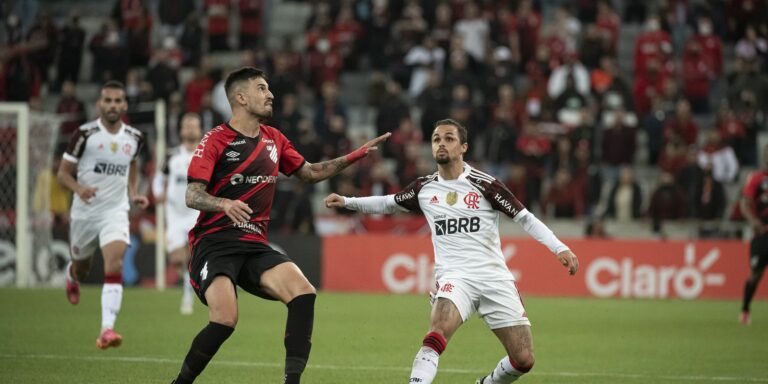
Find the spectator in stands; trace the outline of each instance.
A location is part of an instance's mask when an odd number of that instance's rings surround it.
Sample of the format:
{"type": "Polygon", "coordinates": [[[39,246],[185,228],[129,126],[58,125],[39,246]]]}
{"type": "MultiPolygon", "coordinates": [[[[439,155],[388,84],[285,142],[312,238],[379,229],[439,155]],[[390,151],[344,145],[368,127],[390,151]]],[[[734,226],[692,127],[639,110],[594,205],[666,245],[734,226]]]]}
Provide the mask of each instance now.
{"type": "Polygon", "coordinates": [[[768,111],[768,75],[760,71],[759,63],[755,60],[748,61],[737,59],[734,65],[734,72],[730,75],[728,80],[729,86],[728,99],[737,111],[740,109],[744,103],[754,103],[764,113],[768,111]],[[750,97],[745,95],[746,91],[750,93],[750,97]]]}
{"type": "Polygon", "coordinates": [[[665,237],[662,226],[664,220],[680,220],[686,217],[688,203],[684,191],[674,183],[674,176],[668,172],[662,172],[659,177],[659,183],[651,196],[648,212],[652,223],[652,231],[656,236],[665,237]]]}
{"type": "Polygon", "coordinates": [[[542,214],[546,215],[550,210],[555,218],[580,218],[584,212],[584,198],[576,184],[573,180],[571,173],[567,168],[561,168],[555,172],[554,179],[541,204],[542,214]]]}
{"type": "Polygon", "coordinates": [[[3,70],[5,79],[5,86],[4,93],[7,101],[27,102],[31,99],[40,96],[42,85],[42,78],[37,67],[32,63],[31,59],[22,48],[20,49],[12,49],[4,66],[3,70]]]}
{"type": "Polygon", "coordinates": [[[746,25],[745,34],[737,43],[734,49],[737,58],[747,61],[758,61],[758,63],[762,62],[763,64],[768,56],[768,40],[764,37],[759,35],[755,26],[753,25],[746,25]]]}
{"type": "Polygon", "coordinates": [[[336,114],[330,116],[328,121],[327,130],[321,137],[324,147],[324,158],[335,158],[344,153],[348,153],[350,148],[352,147],[351,141],[348,135],[346,117],[336,114]]]}
{"type": "Polygon", "coordinates": [[[745,160],[746,151],[748,147],[746,140],[746,129],[742,121],[737,118],[734,112],[730,107],[727,101],[721,103],[716,115],[715,126],[724,144],[733,148],[738,160],[743,163],[745,160]]]}
{"type": "Polygon", "coordinates": [[[36,17],[35,23],[30,27],[27,33],[27,44],[28,54],[32,62],[36,67],[43,83],[48,83],[48,72],[55,59],[59,46],[59,30],[53,22],[49,12],[45,9],[41,9],[36,17]]]}
{"type": "Polygon", "coordinates": [[[642,76],[649,72],[649,62],[656,62],[658,65],[657,69],[662,72],[665,72],[665,68],[669,63],[672,53],[672,41],[668,33],[661,29],[661,19],[656,15],[652,14],[647,18],[645,26],[645,31],[638,36],[635,42],[634,57],[634,68],[637,76],[642,76]]]}
{"type": "Polygon", "coordinates": [[[600,58],[600,66],[590,73],[592,95],[596,98],[600,108],[608,108],[613,109],[621,107],[628,111],[634,111],[634,104],[632,98],[632,92],[630,84],[620,75],[615,58],[608,56],[604,56],[600,58]]]}
{"type": "Polygon", "coordinates": [[[299,137],[299,127],[301,122],[305,119],[299,109],[299,103],[297,95],[294,93],[282,93],[283,105],[280,111],[272,115],[274,116],[275,126],[280,127],[281,132],[292,142],[295,142],[299,137]]]}
{"type": "Polygon", "coordinates": [[[204,131],[206,132],[215,127],[227,121],[230,117],[226,117],[213,108],[212,101],[212,94],[208,92],[202,96],[199,113],[201,120],[201,125],[204,131]]]}
{"type": "Polygon", "coordinates": [[[613,218],[620,221],[627,222],[640,218],[642,214],[641,210],[642,204],[642,193],[639,183],[635,180],[635,176],[631,167],[623,167],[620,171],[619,176],[611,188],[606,205],[604,217],[613,218]]]}
{"type": "Polygon", "coordinates": [[[714,72],[714,77],[719,77],[723,75],[723,69],[724,71],[722,44],[720,37],[713,33],[713,29],[712,20],[705,16],[698,18],[696,33],[691,39],[697,42],[701,48],[701,54],[708,67],[712,68],[714,72]]]}
{"type": "Polygon", "coordinates": [[[392,29],[391,16],[387,8],[386,4],[379,2],[374,2],[373,7],[371,20],[366,26],[365,33],[367,44],[362,45],[368,49],[368,57],[371,67],[375,70],[379,71],[388,70],[390,63],[390,59],[393,52],[391,39],[392,29]]]}
{"type": "Polygon", "coordinates": [[[399,125],[403,118],[410,116],[410,108],[404,99],[400,84],[390,79],[386,84],[386,96],[383,103],[379,109],[375,122],[377,132],[383,134],[387,132],[393,132],[399,125]]]}
{"type": "Polygon", "coordinates": [[[229,49],[228,39],[230,26],[229,24],[231,0],[203,0],[203,5],[205,13],[208,17],[208,26],[207,31],[210,51],[225,51],[229,49]]]}
{"type": "Polygon", "coordinates": [[[514,194],[523,205],[530,206],[527,196],[528,185],[526,175],[526,167],[521,164],[515,163],[507,163],[507,172],[508,176],[503,184],[514,194]]]}
{"type": "MultiPolygon", "coordinates": [[[[582,111],[587,108],[588,101],[586,96],[577,89],[575,77],[570,75],[565,78],[564,89],[556,96],[552,102],[552,114],[557,117],[557,121],[568,127],[573,127],[581,124],[582,111]]],[[[555,79],[555,73],[554,73],[550,80],[550,84],[552,84],[552,79],[555,79]]]]}
{"type": "Polygon", "coordinates": [[[392,135],[385,145],[389,148],[386,152],[393,154],[396,159],[400,161],[405,161],[405,147],[411,144],[419,145],[424,141],[421,130],[416,128],[410,116],[404,116],[401,119],[397,128],[392,133],[392,135]]]}
{"type": "Polygon", "coordinates": [[[429,82],[429,77],[432,72],[436,72],[436,75],[441,76],[446,57],[445,51],[440,47],[436,45],[434,40],[429,35],[422,40],[421,44],[416,45],[410,49],[403,59],[404,64],[409,68],[411,73],[408,91],[409,96],[413,99],[418,98],[427,86],[429,82]]]}
{"type": "Polygon", "coordinates": [[[703,178],[695,185],[692,203],[693,217],[699,220],[698,228],[699,236],[703,238],[715,237],[720,234],[720,223],[726,208],[726,195],[723,185],[714,178],[710,168],[703,168],[703,178]]]}
{"type": "Polygon", "coordinates": [[[491,102],[496,100],[499,87],[506,84],[514,84],[517,77],[517,65],[514,61],[512,52],[506,45],[498,45],[493,51],[490,59],[489,74],[485,78],[485,85],[483,91],[486,102],[491,102]]]}
{"type": "Polygon", "coordinates": [[[750,91],[745,91],[740,94],[739,102],[737,102],[738,108],[736,112],[738,118],[745,127],[745,147],[743,150],[743,155],[742,160],[745,165],[755,165],[757,157],[757,135],[759,131],[763,130],[766,125],[766,116],[764,111],[762,111],[757,103],[755,95],[750,91]]]}
{"type": "Polygon", "coordinates": [[[429,72],[428,79],[426,87],[417,100],[417,104],[420,108],[422,112],[420,123],[422,133],[422,137],[426,140],[430,140],[433,129],[434,122],[440,120],[442,117],[447,115],[451,97],[450,92],[442,83],[442,76],[440,72],[434,70],[429,72]]]}
{"type": "Polygon", "coordinates": [[[344,69],[355,69],[358,65],[358,46],[359,42],[363,37],[363,27],[354,17],[352,6],[348,5],[343,5],[340,10],[336,20],[331,29],[331,33],[334,37],[338,50],[343,62],[344,69]]]}
{"type": "Polygon", "coordinates": [[[146,6],[144,0],[116,0],[111,15],[113,20],[115,20],[120,29],[130,30],[139,27],[141,21],[146,15],[146,6]]]}
{"type": "Polygon", "coordinates": [[[167,50],[157,50],[153,59],[153,62],[147,73],[146,79],[152,84],[155,97],[159,99],[168,100],[171,94],[179,89],[178,71],[170,65],[167,50]]]}
{"type": "Polygon", "coordinates": [[[709,169],[713,178],[720,183],[725,184],[735,182],[738,175],[739,167],[738,160],[733,149],[722,142],[720,134],[717,130],[711,130],[707,135],[705,144],[698,153],[698,165],[703,169],[709,169]]]}
{"type": "Polygon", "coordinates": [[[682,64],[683,92],[686,98],[690,103],[692,111],[697,114],[705,114],[710,112],[710,92],[711,86],[710,82],[714,80],[718,75],[712,61],[704,55],[702,47],[697,40],[691,40],[686,44],[682,64]]]}
{"type": "Polygon", "coordinates": [[[532,122],[525,127],[522,133],[517,140],[516,147],[520,155],[519,162],[525,166],[528,186],[527,193],[528,199],[531,205],[538,203],[541,192],[541,185],[544,177],[546,164],[552,150],[550,140],[546,135],[539,131],[536,123],[532,122]]]}
{"type": "Polygon", "coordinates": [[[61,91],[61,97],[56,108],[56,112],[62,120],[59,130],[59,134],[58,141],[64,143],[68,142],[71,136],[86,120],[86,111],[84,103],[77,98],[76,94],[76,90],[74,82],[68,80],[63,83],[61,91]]]}
{"type": "Polygon", "coordinates": [[[694,148],[687,145],[685,141],[680,136],[673,134],[666,142],[659,159],[658,166],[661,170],[665,171],[677,176],[679,172],[689,164],[689,148],[694,148]]]}
{"type": "Polygon", "coordinates": [[[437,46],[441,47],[444,51],[448,51],[450,47],[450,43],[453,32],[453,23],[452,18],[453,16],[451,6],[445,2],[439,2],[435,8],[435,19],[429,29],[429,34],[435,42],[437,46]]]}
{"type": "Polygon", "coordinates": [[[395,175],[392,172],[384,163],[378,162],[373,164],[369,172],[365,174],[361,174],[361,184],[360,193],[364,196],[382,196],[399,192],[400,186],[395,175]]]}
{"type": "Polygon", "coordinates": [[[655,59],[649,59],[648,62],[644,62],[645,71],[636,71],[634,86],[634,95],[635,109],[638,116],[645,116],[650,110],[652,99],[663,94],[668,84],[674,82],[661,70],[659,61],[655,59]]]}
{"type": "Polygon", "coordinates": [[[612,7],[609,0],[601,0],[597,2],[597,9],[596,24],[602,33],[603,38],[606,43],[606,50],[610,55],[615,56],[618,54],[618,46],[621,23],[621,19],[612,7]]]}
{"type": "Polygon", "coordinates": [[[518,8],[515,17],[515,23],[517,39],[519,43],[521,60],[524,65],[533,60],[539,41],[539,36],[542,23],[542,18],[539,12],[534,9],[532,0],[521,0],[518,4],[518,8]]]}
{"type": "Polygon", "coordinates": [[[182,65],[186,67],[194,67],[198,65],[202,56],[202,50],[203,32],[197,12],[192,12],[185,20],[182,33],[179,39],[179,45],[182,51],[183,58],[182,65]]]}
{"type": "Polygon", "coordinates": [[[187,19],[196,9],[195,0],[163,0],[158,3],[158,13],[160,24],[160,32],[162,37],[168,36],[172,36],[180,40],[184,29],[184,24],[187,19]]]}
{"type": "Polygon", "coordinates": [[[454,32],[462,41],[463,47],[476,61],[481,62],[485,61],[486,57],[486,48],[489,44],[490,26],[488,22],[481,14],[477,4],[471,1],[465,3],[462,17],[454,24],[454,32]]]}
{"type": "Polygon", "coordinates": [[[698,134],[699,130],[698,126],[692,117],[690,103],[686,100],[682,99],[677,102],[676,106],[675,115],[670,117],[665,124],[664,133],[665,141],[669,141],[673,135],[679,136],[688,145],[693,145],[697,143],[698,134]]]}
{"type": "Polygon", "coordinates": [[[148,10],[143,9],[143,13],[132,27],[123,27],[123,31],[126,36],[131,67],[146,67],[151,59],[152,53],[151,33],[152,29],[152,20],[148,10]]]}
{"type": "Polygon", "coordinates": [[[318,90],[324,82],[338,82],[343,64],[343,60],[337,49],[336,43],[330,33],[330,25],[319,25],[307,35],[308,58],[309,74],[309,84],[318,90]]]}
{"type": "MultiPolygon", "coordinates": [[[[325,137],[330,130],[330,125],[331,121],[334,117],[339,116],[346,120],[347,116],[347,109],[339,99],[339,89],[337,84],[333,82],[327,82],[322,85],[321,92],[321,97],[315,108],[314,121],[314,127],[320,137],[325,137]]],[[[391,133],[391,130],[386,131],[391,133]]]]}
{"type": "Polygon", "coordinates": [[[240,31],[239,38],[239,48],[242,50],[253,48],[259,44],[259,38],[262,34],[262,21],[264,5],[264,0],[239,0],[240,31]]]}
{"type": "MultiPolygon", "coordinates": [[[[211,91],[213,87],[213,82],[208,73],[206,67],[201,66],[196,68],[192,79],[186,84],[185,95],[185,108],[186,112],[199,112],[203,96],[211,91]]],[[[275,93],[283,95],[285,93],[275,93]]],[[[269,81],[273,81],[271,77],[269,81]]]]}
{"type": "Polygon", "coordinates": [[[110,20],[104,23],[96,34],[91,39],[89,43],[89,48],[93,55],[93,63],[91,80],[94,82],[103,83],[109,80],[124,80],[130,64],[127,42],[124,35],[119,30],[114,21],[110,20]]]}
{"type": "Polygon", "coordinates": [[[584,65],[588,70],[593,71],[599,67],[601,58],[607,55],[608,51],[608,44],[604,35],[604,33],[596,24],[587,24],[585,27],[585,33],[578,51],[584,65]]]}
{"type": "Polygon", "coordinates": [[[84,50],[85,32],[79,23],[79,17],[77,13],[73,13],[68,22],[61,30],[60,34],[59,49],[57,64],[57,74],[56,87],[61,87],[64,82],[68,80],[77,83],[79,80],[81,63],[83,58],[84,50]]]}
{"type": "Polygon", "coordinates": [[[629,165],[633,163],[636,149],[637,137],[636,127],[637,123],[637,119],[631,114],[626,113],[623,109],[620,108],[614,111],[608,111],[603,114],[602,125],[603,129],[602,134],[602,149],[603,161],[611,166],[615,166],[629,165]]]}

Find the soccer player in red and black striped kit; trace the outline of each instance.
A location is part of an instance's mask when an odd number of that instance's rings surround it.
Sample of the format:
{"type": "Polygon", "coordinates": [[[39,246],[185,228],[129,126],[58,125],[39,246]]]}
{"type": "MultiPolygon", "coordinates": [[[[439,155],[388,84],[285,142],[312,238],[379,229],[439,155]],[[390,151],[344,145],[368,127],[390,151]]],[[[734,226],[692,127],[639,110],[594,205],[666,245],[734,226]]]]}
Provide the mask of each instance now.
{"type": "Polygon", "coordinates": [[[750,243],[750,264],[751,274],[745,284],[742,308],[739,320],[742,324],[747,325],[751,324],[750,311],[750,305],[765,268],[768,264],[768,146],[765,146],[763,154],[763,168],[750,174],[745,185],[740,203],[741,212],[753,229],[753,238],[750,243]]]}
{"type": "Polygon", "coordinates": [[[281,132],[263,123],[272,116],[273,95],[270,91],[265,74],[256,68],[244,67],[229,74],[225,82],[225,90],[234,115],[230,121],[214,128],[203,137],[195,152],[189,168],[186,205],[201,211],[195,226],[190,232],[191,259],[189,264],[190,278],[200,300],[209,307],[209,324],[196,335],[174,384],[192,383],[232,332],[239,318],[235,285],[250,293],[264,298],[283,302],[288,309],[284,343],[286,351],[284,384],[298,384],[310,353],[316,291],[296,265],[286,256],[275,251],[267,245],[266,235],[278,172],[296,176],[306,182],[319,182],[335,175],[348,166],[364,157],[380,143],[390,137],[389,133],[372,140],[346,156],[314,164],[307,163],[281,132]]]}

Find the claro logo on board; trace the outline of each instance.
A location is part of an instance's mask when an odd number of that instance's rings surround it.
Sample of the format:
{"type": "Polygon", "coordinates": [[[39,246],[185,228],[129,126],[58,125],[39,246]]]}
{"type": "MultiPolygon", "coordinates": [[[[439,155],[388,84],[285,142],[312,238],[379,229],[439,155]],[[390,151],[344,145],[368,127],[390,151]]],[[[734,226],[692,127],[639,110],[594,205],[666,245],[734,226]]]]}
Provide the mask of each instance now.
{"type": "Polygon", "coordinates": [[[721,257],[719,248],[714,248],[697,261],[694,244],[689,244],[685,246],[684,257],[684,265],[659,265],[637,264],[630,256],[619,259],[607,257],[600,257],[591,262],[585,271],[586,284],[590,293],[598,297],[651,298],[662,298],[675,297],[685,299],[694,299],[699,297],[706,286],[722,286],[725,282],[725,274],[707,272],[712,265],[721,257]]]}

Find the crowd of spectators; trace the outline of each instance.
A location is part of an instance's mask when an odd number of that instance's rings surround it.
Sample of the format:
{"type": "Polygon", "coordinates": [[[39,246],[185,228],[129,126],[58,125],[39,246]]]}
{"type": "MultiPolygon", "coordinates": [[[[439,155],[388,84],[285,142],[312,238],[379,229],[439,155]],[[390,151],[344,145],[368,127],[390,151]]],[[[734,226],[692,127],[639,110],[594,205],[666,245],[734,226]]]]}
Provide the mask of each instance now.
{"type": "MultiPolygon", "coordinates": [[[[701,235],[718,235],[716,224],[731,204],[724,187],[737,181],[740,168],[757,166],[757,134],[766,130],[768,104],[768,0],[659,0],[655,1],[563,0],[334,0],[305,2],[312,10],[302,36],[288,36],[279,49],[268,49],[265,25],[269,17],[264,0],[116,0],[112,12],[96,32],[86,33],[75,14],[55,19],[42,7],[33,19],[5,8],[5,39],[0,50],[0,100],[31,101],[48,94],[61,94],[56,112],[72,117],[61,128],[62,141],[87,117],[83,103],[75,97],[77,84],[115,79],[125,82],[134,120],[141,121],[142,106],[161,98],[168,103],[168,145],[177,144],[178,119],[186,112],[199,112],[206,128],[225,121],[229,115],[221,79],[230,68],[216,68],[210,59],[220,52],[242,51],[241,64],[266,67],[275,100],[272,124],[280,129],[311,162],[342,155],[363,140],[350,125],[350,107],[343,102],[343,73],[364,73],[368,78],[365,105],[376,133],[394,133],[377,158],[369,158],[330,181],[333,190],[346,195],[384,194],[396,191],[418,176],[434,171],[434,163],[426,154],[434,121],[448,116],[467,125],[471,147],[466,159],[500,177],[525,205],[547,217],[587,219],[600,229],[604,218],[626,221],[649,217],[655,232],[662,234],[662,221],[689,218],[701,221],[701,235]],[[658,182],[636,179],[637,165],[658,170],[658,182]],[[91,72],[80,75],[84,54],[93,56],[91,72]],[[182,83],[179,70],[195,73],[182,83]],[[635,39],[621,39],[630,30],[635,39]]],[[[311,188],[287,181],[278,192],[274,225],[285,230],[312,231],[311,188]]]]}

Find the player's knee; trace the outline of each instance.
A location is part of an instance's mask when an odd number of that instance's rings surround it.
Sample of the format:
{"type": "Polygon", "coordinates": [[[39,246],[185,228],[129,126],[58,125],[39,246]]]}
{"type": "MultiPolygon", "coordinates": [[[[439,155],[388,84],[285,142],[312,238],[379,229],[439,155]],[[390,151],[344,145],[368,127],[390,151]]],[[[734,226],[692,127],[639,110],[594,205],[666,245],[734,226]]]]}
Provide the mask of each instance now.
{"type": "Polygon", "coordinates": [[[237,313],[215,312],[217,313],[211,313],[210,320],[212,322],[218,323],[232,328],[236,327],[238,320],[237,313]]]}
{"type": "Polygon", "coordinates": [[[513,367],[519,372],[526,373],[530,371],[533,367],[535,362],[535,358],[533,352],[529,350],[522,350],[517,353],[513,356],[509,356],[510,362],[513,367]]]}

